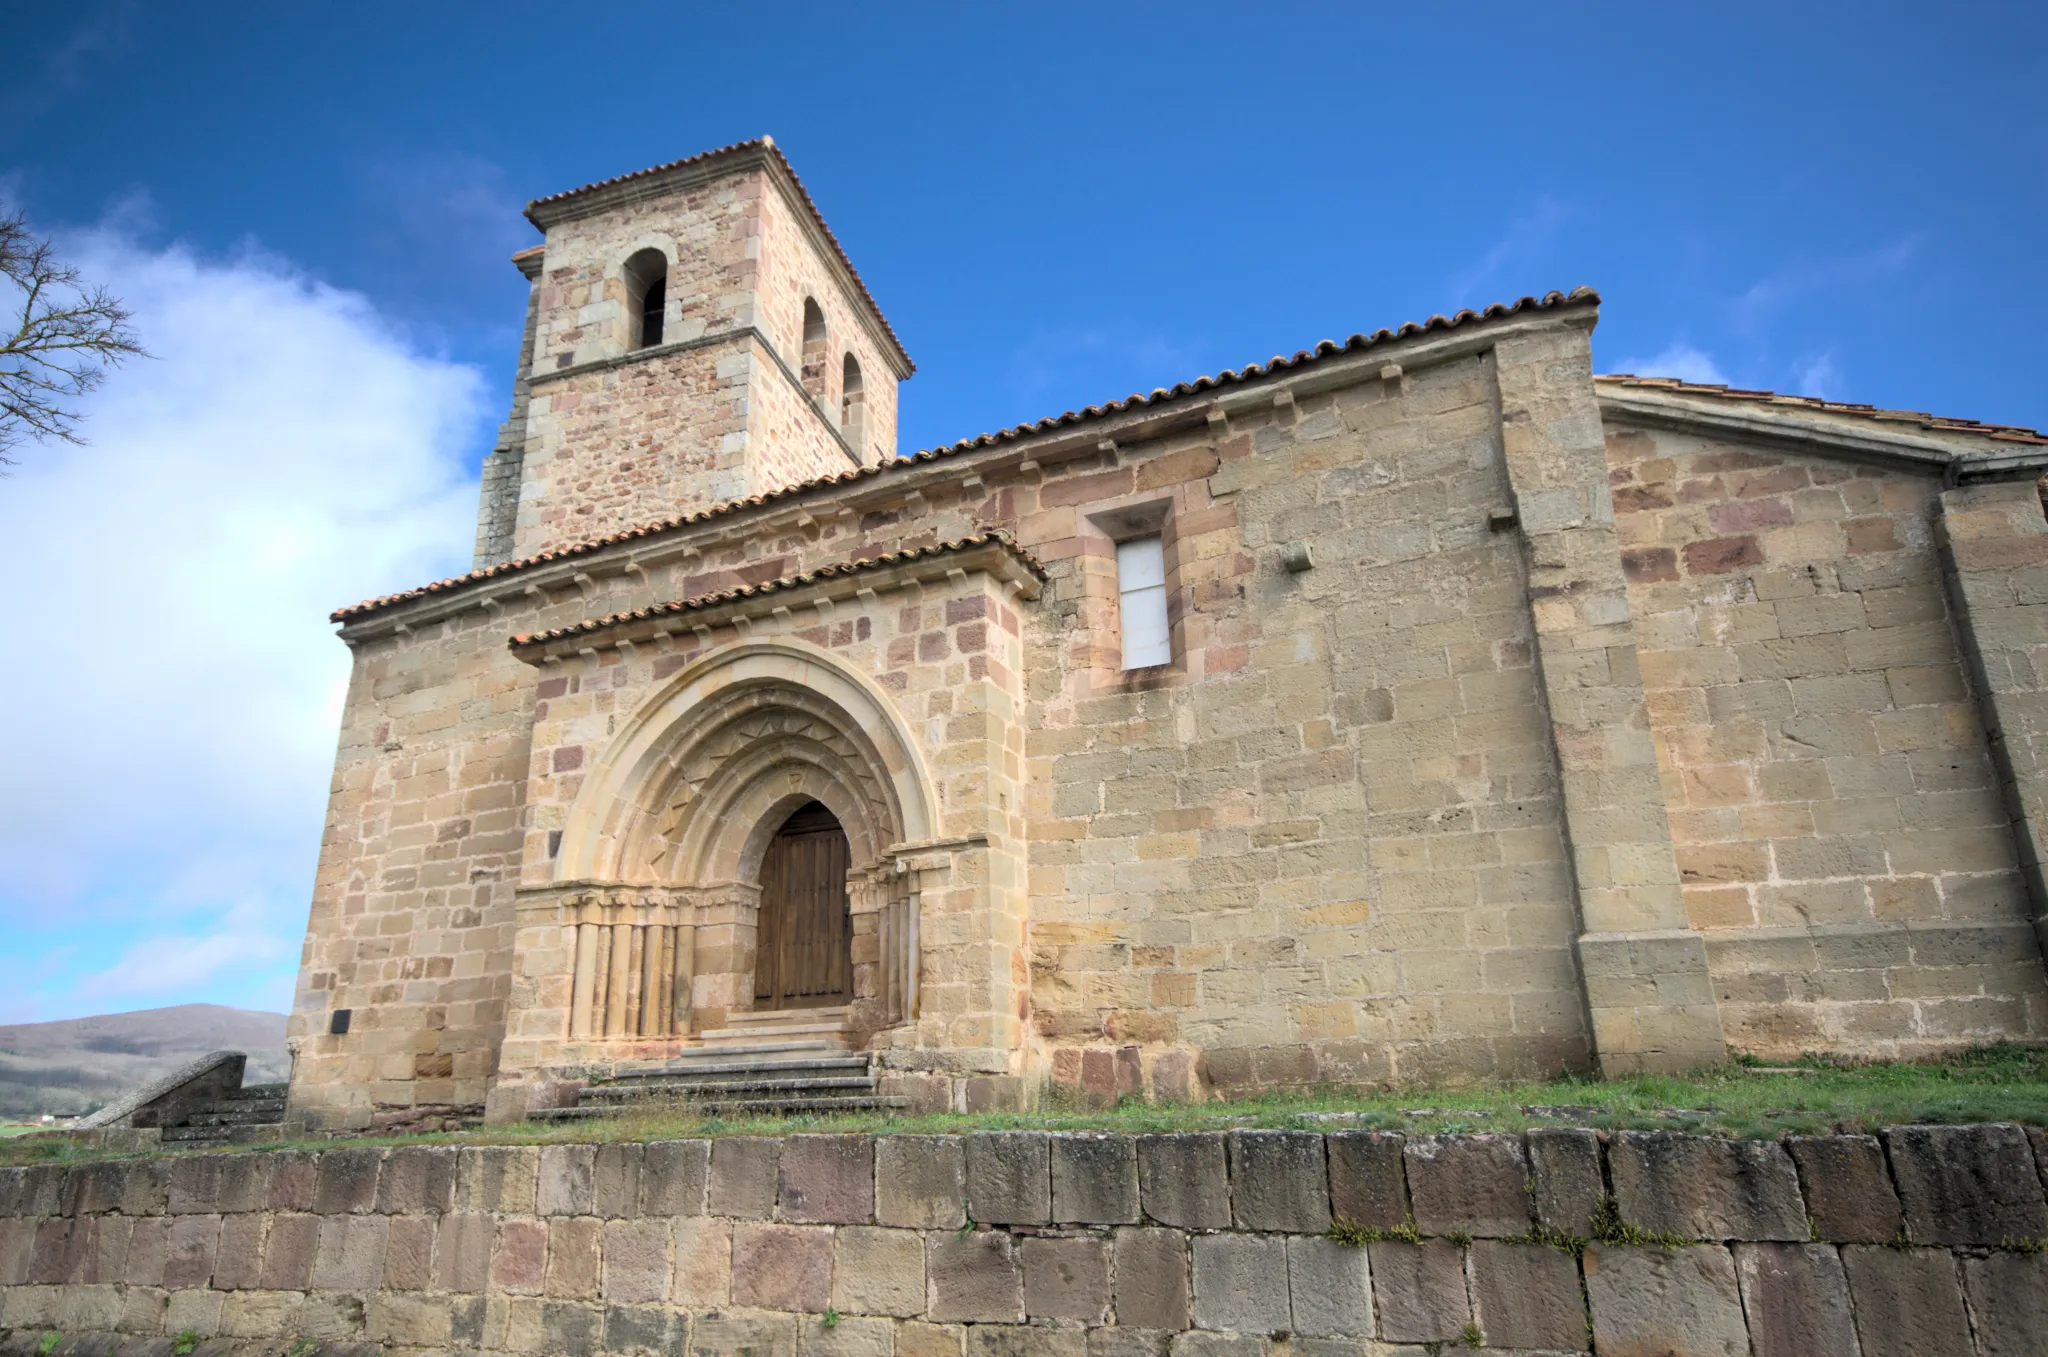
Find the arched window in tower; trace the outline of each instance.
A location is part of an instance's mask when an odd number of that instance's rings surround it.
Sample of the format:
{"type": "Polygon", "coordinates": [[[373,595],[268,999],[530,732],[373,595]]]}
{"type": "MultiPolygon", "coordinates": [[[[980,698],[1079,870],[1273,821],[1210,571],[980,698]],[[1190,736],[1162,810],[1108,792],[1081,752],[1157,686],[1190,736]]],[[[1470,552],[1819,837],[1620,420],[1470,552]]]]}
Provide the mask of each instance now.
{"type": "Polygon", "coordinates": [[[665,318],[667,260],[659,250],[649,248],[637,252],[626,263],[623,273],[627,285],[632,349],[662,344],[665,318]]]}
{"type": "Polygon", "coordinates": [[[827,399],[826,372],[828,341],[825,317],[815,298],[805,297],[800,361],[801,381],[804,390],[816,400],[822,402],[827,399]]]}
{"type": "Polygon", "coordinates": [[[841,432],[847,444],[854,450],[856,457],[864,463],[866,458],[865,401],[861,370],[854,356],[849,353],[844,358],[841,411],[841,432]]]}

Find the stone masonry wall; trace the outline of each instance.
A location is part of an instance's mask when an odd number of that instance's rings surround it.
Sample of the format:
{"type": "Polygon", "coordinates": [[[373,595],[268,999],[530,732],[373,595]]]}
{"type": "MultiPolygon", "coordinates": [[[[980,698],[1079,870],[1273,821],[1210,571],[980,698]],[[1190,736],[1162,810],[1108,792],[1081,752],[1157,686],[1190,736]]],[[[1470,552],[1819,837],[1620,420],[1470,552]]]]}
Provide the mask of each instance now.
{"type": "Polygon", "coordinates": [[[780,194],[769,194],[762,213],[763,255],[758,301],[759,322],[793,372],[801,373],[804,300],[816,300],[826,320],[827,338],[820,405],[836,425],[841,410],[843,359],[850,352],[861,369],[865,407],[866,445],[854,449],[862,466],[894,456],[897,446],[898,379],[893,364],[856,319],[858,303],[844,293],[826,262],[813,250],[797,210],[780,194]]]}
{"type": "Polygon", "coordinates": [[[1931,474],[1847,463],[1679,433],[1617,426],[1608,428],[1610,475],[1690,923],[1703,932],[1728,1038],[1744,1050],[1784,1055],[1824,1046],[1898,1056],[1974,1040],[2048,1035],[2048,998],[2011,824],[1944,588],[1936,527],[1940,481],[1931,474]]]}
{"type": "Polygon", "coordinates": [[[540,1147],[430,1146],[150,1158],[0,1170],[0,1354],[161,1356],[181,1334],[183,1357],[612,1353],[733,1357],[1358,1357],[1462,1350],[1746,1357],[2007,1357],[2048,1347],[2047,1138],[2013,1125],[1896,1127],[1877,1134],[1756,1141],[1554,1128],[1520,1135],[1410,1136],[1376,1131],[1113,1134],[826,1135],[540,1147]]]}

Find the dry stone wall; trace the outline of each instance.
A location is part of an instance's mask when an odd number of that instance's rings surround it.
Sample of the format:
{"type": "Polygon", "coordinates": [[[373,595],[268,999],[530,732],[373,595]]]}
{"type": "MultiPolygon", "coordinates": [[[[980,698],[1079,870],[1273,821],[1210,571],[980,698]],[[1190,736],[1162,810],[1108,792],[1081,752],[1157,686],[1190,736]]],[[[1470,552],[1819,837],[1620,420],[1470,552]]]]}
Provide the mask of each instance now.
{"type": "Polygon", "coordinates": [[[654,1353],[919,1357],[1358,1357],[1475,1347],[1533,1353],[2000,1357],[2048,1348],[2048,1138],[2015,1125],[1913,1127],[1772,1142],[1558,1128],[1519,1135],[1406,1135],[1372,1130],[800,1136],[589,1145],[370,1148],[103,1161],[0,1171],[0,1353],[89,1354],[222,1354],[654,1353]]]}

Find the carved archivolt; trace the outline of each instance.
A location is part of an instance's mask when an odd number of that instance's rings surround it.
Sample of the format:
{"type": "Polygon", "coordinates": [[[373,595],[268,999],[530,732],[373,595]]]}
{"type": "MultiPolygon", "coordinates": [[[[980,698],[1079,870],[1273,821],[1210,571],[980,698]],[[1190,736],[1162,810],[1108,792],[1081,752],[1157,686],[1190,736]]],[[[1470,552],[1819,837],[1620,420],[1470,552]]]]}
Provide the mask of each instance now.
{"type": "Polygon", "coordinates": [[[688,886],[752,880],[765,845],[788,812],[814,798],[831,809],[847,832],[856,868],[873,867],[897,844],[936,837],[937,822],[931,781],[905,723],[882,690],[823,651],[788,640],[742,642],[699,660],[646,700],[598,758],[569,814],[554,880],[688,886]]]}

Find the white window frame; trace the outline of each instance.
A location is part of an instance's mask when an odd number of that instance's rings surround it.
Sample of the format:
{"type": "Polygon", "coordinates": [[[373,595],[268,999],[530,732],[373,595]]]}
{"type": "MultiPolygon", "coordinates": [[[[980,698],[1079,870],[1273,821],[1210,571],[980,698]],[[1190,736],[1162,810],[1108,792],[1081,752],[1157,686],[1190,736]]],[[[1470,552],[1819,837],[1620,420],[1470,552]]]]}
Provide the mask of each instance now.
{"type": "Polygon", "coordinates": [[[1159,667],[1173,662],[1172,641],[1168,615],[1163,534],[1118,541],[1116,547],[1121,665],[1123,671],[1159,667]]]}

